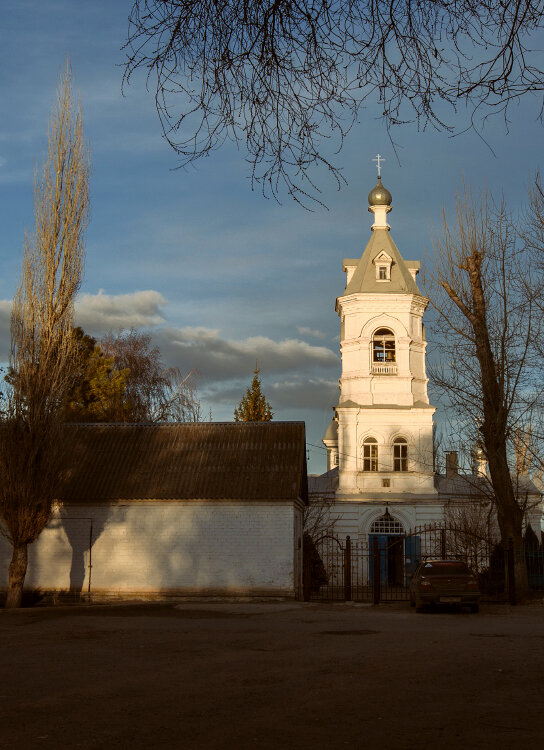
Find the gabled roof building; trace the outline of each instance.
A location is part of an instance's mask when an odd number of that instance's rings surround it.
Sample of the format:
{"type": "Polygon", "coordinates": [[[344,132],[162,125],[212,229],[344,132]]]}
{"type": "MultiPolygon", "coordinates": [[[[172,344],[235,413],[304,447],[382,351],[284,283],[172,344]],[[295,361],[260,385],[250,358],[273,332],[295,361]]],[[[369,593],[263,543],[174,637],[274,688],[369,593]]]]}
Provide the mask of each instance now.
{"type": "MultiPolygon", "coordinates": [[[[30,549],[26,588],[99,597],[146,597],[159,595],[300,597],[302,584],[302,514],[307,501],[305,426],[299,422],[75,425],[66,425],[66,477],[51,521],[30,549]]],[[[12,550],[3,538],[0,543],[1,586],[7,586],[7,571],[12,550]]]]}

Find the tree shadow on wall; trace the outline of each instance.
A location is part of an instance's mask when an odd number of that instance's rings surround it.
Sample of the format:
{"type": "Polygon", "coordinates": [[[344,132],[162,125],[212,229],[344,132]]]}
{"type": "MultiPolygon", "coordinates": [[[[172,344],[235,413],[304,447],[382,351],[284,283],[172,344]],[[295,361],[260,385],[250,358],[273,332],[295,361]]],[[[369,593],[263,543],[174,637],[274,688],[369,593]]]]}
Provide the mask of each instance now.
{"type": "Polygon", "coordinates": [[[70,571],[70,594],[77,598],[83,595],[92,593],[93,551],[94,546],[106,528],[111,526],[112,522],[120,523],[124,521],[125,513],[122,508],[115,508],[108,504],[103,504],[87,508],[68,505],[61,506],[59,516],[70,545],[72,551],[70,571]]]}

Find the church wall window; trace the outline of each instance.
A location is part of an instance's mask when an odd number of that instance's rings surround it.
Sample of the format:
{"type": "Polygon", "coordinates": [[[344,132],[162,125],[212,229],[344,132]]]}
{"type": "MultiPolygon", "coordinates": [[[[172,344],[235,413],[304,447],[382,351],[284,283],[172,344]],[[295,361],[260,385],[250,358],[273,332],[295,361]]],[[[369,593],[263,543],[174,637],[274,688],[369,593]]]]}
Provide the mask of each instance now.
{"type": "Polygon", "coordinates": [[[363,471],[372,472],[378,472],[378,445],[376,439],[370,437],[365,439],[363,446],[363,471]]]}
{"type": "Polygon", "coordinates": [[[396,438],[393,443],[393,468],[395,472],[403,472],[408,471],[408,446],[406,440],[403,438],[396,438]]]}
{"type": "Polygon", "coordinates": [[[374,333],[372,346],[373,350],[373,362],[386,364],[396,362],[396,354],[395,337],[391,329],[381,328],[374,333]]]}
{"type": "Polygon", "coordinates": [[[384,514],[374,521],[370,529],[370,534],[385,534],[400,535],[404,534],[404,528],[401,522],[389,514],[388,509],[384,514]]]}

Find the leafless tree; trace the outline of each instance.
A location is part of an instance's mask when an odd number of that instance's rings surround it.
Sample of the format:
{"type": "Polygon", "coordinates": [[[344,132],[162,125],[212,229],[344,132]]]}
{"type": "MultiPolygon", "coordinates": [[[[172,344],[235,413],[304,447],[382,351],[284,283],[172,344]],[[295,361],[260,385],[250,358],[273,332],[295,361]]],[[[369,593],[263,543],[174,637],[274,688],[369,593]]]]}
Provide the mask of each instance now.
{"type": "Polygon", "coordinates": [[[161,353],[158,347],[151,347],[151,335],[133,329],[108,334],[101,339],[100,346],[105,355],[113,359],[117,370],[127,372],[124,396],[126,419],[133,422],[159,422],[170,421],[193,422],[202,421],[202,417],[196,382],[198,373],[192,371],[185,375],[177,368],[164,366],[161,353]]]}
{"type": "Polygon", "coordinates": [[[323,496],[319,497],[310,497],[309,504],[304,510],[303,517],[303,531],[316,541],[325,535],[333,535],[335,531],[336,525],[340,518],[340,516],[334,512],[334,497],[323,496]]]}
{"type": "Polygon", "coordinates": [[[370,0],[266,0],[134,0],[129,20],[125,82],[141,67],[146,71],[148,84],[155,92],[155,101],[164,134],[185,166],[208,154],[229,140],[246,145],[253,183],[276,196],[283,186],[298,201],[319,197],[313,169],[318,165],[342,184],[342,173],[333,160],[364,105],[377,104],[386,128],[413,121],[422,128],[429,124],[439,129],[451,129],[448,121],[459,107],[468,107],[475,123],[492,111],[507,112],[510,103],[531,92],[542,106],[544,74],[540,50],[533,40],[543,26],[544,4],[530,0],[510,0],[498,3],[488,0],[417,0],[413,2],[370,0]]]}
{"type": "Polygon", "coordinates": [[[481,444],[488,463],[491,489],[503,541],[512,538],[515,547],[517,591],[524,592],[527,583],[522,554],[522,525],[526,507],[525,497],[517,490],[515,437],[527,432],[527,425],[534,424],[543,393],[540,360],[533,357],[535,340],[541,335],[541,315],[535,315],[534,301],[526,292],[527,268],[525,251],[515,224],[503,205],[490,209],[486,196],[478,203],[473,201],[469,189],[457,198],[457,218],[450,224],[445,215],[441,236],[435,240],[434,275],[428,274],[425,286],[438,318],[434,331],[440,342],[442,365],[430,367],[430,374],[457,419],[468,445],[481,444]]]}
{"type": "Polygon", "coordinates": [[[71,90],[71,74],[68,65],[59,85],[56,110],[51,115],[47,154],[41,171],[35,178],[35,227],[33,236],[25,236],[21,281],[14,299],[11,317],[11,348],[6,410],[0,430],[0,529],[13,546],[6,607],[20,606],[27,567],[27,548],[39,535],[48,521],[62,472],[62,404],[76,369],[72,323],[74,298],[80,286],[84,265],[84,233],[88,220],[89,198],[88,192],[89,160],[83,138],[81,111],[73,102],[71,90]]]}
{"type": "Polygon", "coordinates": [[[444,521],[447,529],[454,531],[448,540],[448,551],[450,555],[463,557],[475,572],[480,572],[489,564],[489,560],[493,547],[499,540],[499,532],[497,524],[495,504],[483,497],[469,500],[465,499],[447,504],[444,511],[444,521]]]}

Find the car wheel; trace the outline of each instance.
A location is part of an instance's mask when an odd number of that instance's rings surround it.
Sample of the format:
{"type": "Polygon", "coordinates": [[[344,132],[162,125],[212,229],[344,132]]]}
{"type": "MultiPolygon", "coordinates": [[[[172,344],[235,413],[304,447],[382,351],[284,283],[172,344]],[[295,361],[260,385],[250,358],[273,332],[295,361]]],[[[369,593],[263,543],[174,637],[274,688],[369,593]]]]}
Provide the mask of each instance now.
{"type": "Polygon", "coordinates": [[[470,605],[470,609],[472,613],[478,613],[479,611],[479,604],[477,603],[475,604],[470,605]]]}

